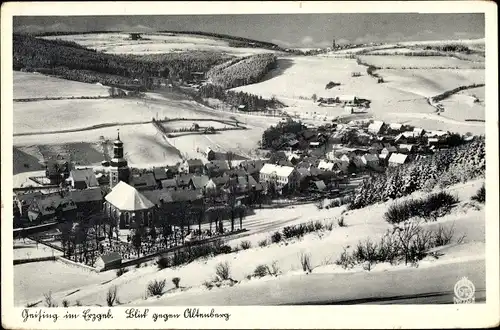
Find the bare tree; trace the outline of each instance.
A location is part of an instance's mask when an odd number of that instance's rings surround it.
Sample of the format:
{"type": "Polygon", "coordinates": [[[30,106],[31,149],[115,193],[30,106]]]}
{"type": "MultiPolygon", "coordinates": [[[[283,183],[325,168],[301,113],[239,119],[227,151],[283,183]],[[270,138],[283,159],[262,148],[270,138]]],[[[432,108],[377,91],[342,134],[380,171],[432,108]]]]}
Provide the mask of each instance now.
{"type": "Polygon", "coordinates": [[[233,156],[235,156],[233,152],[229,151],[230,152],[227,152],[225,156],[226,156],[226,160],[228,164],[229,169],[232,169],[233,167],[233,161],[235,157],[233,156]]]}

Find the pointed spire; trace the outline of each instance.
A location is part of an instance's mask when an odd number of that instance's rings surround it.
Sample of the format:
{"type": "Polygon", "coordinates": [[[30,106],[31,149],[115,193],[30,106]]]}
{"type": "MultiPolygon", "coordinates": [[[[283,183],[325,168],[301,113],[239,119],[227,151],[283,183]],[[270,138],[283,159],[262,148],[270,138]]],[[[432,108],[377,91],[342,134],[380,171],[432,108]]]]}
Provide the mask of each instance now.
{"type": "Polygon", "coordinates": [[[117,140],[120,140],[119,129],[117,129],[117,140]]]}

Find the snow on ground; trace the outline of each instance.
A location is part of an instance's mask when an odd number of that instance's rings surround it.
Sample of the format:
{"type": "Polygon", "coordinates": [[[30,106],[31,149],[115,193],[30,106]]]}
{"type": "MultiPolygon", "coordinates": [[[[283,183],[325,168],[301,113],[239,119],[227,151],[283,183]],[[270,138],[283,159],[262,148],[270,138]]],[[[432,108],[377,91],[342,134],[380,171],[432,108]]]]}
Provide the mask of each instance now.
{"type": "MultiPolygon", "coordinates": [[[[47,294],[51,291],[53,293],[57,292],[64,295],[81,287],[91,284],[97,284],[111,279],[116,276],[113,272],[101,273],[96,273],[77,266],[67,264],[60,261],[45,261],[47,262],[25,263],[27,264],[14,265],[14,299],[16,305],[24,305],[28,303],[33,303],[43,299],[43,294],[47,294]]],[[[105,300],[101,302],[105,306],[105,300]]],[[[61,300],[58,305],[61,306],[61,300]]]]}
{"type": "MultiPolygon", "coordinates": [[[[254,215],[250,216],[244,220],[244,226],[251,230],[248,236],[230,241],[231,246],[238,244],[243,240],[250,240],[252,244],[251,249],[241,251],[204,260],[199,260],[184,266],[173,269],[158,270],[152,260],[147,267],[131,268],[129,272],[105,284],[98,283],[114,277],[114,271],[102,273],[95,278],[89,279],[89,283],[81,283],[77,275],[73,283],[69,283],[69,278],[59,286],[52,284],[41,286],[38,276],[47,276],[53,268],[39,267],[36,275],[26,269],[15,267],[16,289],[16,303],[23,303],[28,299],[37,300],[36,293],[41,294],[52,288],[56,300],[62,300],[69,290],[81,289],[71,296],[71,300],[79,300],[85,304],[105,304],[105,296],[109,287],[117,285],[119,300],[123,303],[133,302],[140,303],[145,296],[146,284],[153,280],[167,279],[166,291],[174,286],[169,279],[177,276],[181,278],[181,287],[195,287],[194,291],[199,290],[203,282],[212,279],[215,274],[215,267],[219,262],[226,261],[231,264],[231,277],[239,281],[243,280],[260,264],[270,264],[276,260],[282,272],[286,275],[273,280],[278,284],[288,276],[302,276],[299,259],[300,253],[310,253],[313,267],[321,266],[321,273],[332,272],[338,273],[345,271],[329,265],[337,259],[345,246],[353,246],[359,241],[369,237],[375,241],[391,227],[382,217],[391,201],[357,210],[348,211],[342,215],[348,227],[337,227],[335,220],[346,207],[319,210],[313,205],[309,204],[274,210],[256,210],[254,215]],[[306,222],[311,220],[334,221],[335,225],[331,232],[310,233],[300,240],[293,240],[289,242],[270,245],[266,247],[257,247],[259,241],[270,236],[273,232],[289,224],[306,222]],[[37,290],[32,290],[33,283],[37,283],[37,290]],[[19,283],[21,277],[25,282],[19,283]],[[29,298],[25,292],[30,292],[29,298]]],[[[457,239],[463,234],[467,235],[463,245],[452,246],[447,249],[443,258],[435,261],[421,261],[425,267],[450,262],[459,262],[484,258],[485,227],[484,209],[475,210],[464,205],[477,190],[484,180],[475,180],[464,184],[460,184],[450,188],[463,202],[453,210],[451,214],[440,218],[437,222],[424,224],[427,228],[442,225],[446,227],[454,226],[457,239]]],[[[159,298],[167,304],[170,294],[159,298]]],[[[384,270],[385,265],[378,265],[374,269],[384,270]]],[[[423,192],[416,192],[413,197],[421,196],[423,192]]],[[[180,296],[185,293],[175,293],[180,296]]]]}
{"type": "Polygon", "coordinates": [[[130,165],[146,163],[152,165],[172,165],[181,160],[178,151],[168,143],[151,123],[147,124],[124,125],[67,133],[60,133],[36,135],[14,136],[14,145],[18,152],[27,155],[34,161],[40,161],[51,155],[64,154],[71,154],[71,159],[78,165],[98,165],[105,159],[105,155],[111,156],[112,150],[112,143],[116,138],[118,128],[120,133],[120,139],[124,142],[125,156],[130,165]],[[107,139],[107,151],[103,147],[103,143],[107,139]]]}
{"type": "Polygon", "coordinates": [[[222,52],[237,56],[245,56],[263,53],[272,53],[275,51],[257,48],[230,47],[228,42],[224,40],[209,37],[188,35],[154,34],[142,34],[143,40],[130,40],[128,34],[124,33],[111,33],[109,34],[91,34],[79,35],[49,36],[43,38],[50,39],[60,39],[75,42],[83,46],[107,53],[122,54],[132,54],[139,55],[189,51],[209,51],[222,52]]]}
{"type": "Polygon", "coordinates": [[[62,252],[59,251],[29,239],[19,239],[14,241],[14,250],[13,259],[15,260],[26,259],[47,257],[56,256],[63,256],[62,252]]]}
{"type": "Polygon", "coordinates": [[[361,55],[360,58],[363,62],[377,67],[398,69],[399,68],[427,69],[438,68],[449,68],[472,69],[484,69],[484,63],[479,63],[462,60],[453,57],[435,56],[409,56],[397,55],[393,56],[375,55],[369,55],[365,56],[361,55]]]}
{"type": "Polygon", "coordinates": [[[153,118],[176,117],[194,118],[198,117],[215,118],[215,116],[207,116],[207,112],[195,103],[188,101],[164,101],[141,99],[91,99],[89,100],[54,100],[19,103],[14,103],[14,134],[38,132],[44,132],[74,129],[84,129],[96,125],[126,123],[135,123],[149,121],[153,118]]]}
{"type": "Polygon", "coordinates": [[[33,187],[42,186],[30,180],[29,177],[45,176],[46,175],[45,170],[42,170],[38,171],[32,171],[17,173],[14,170],[13,181],[13,187],[24,187],[31,186],[33,187]]]}
{"type": "Polygon", "coordinates": [[[424,70],[408,69],[386,69],[377,71],[384,79],[386,87],[392,88],[424,97],[429,97],[437,95],[460,86],[465,86],[475,84],[480,84],[485,82],[485,72],[483,69],[479,70],[461,69],[428,69],[424,70]]]}
{"type": "Polygon", "coordinates": [[[108,88],[104,86],[95,84],[90,84],[67,80],[36,73],[30,73],[17,71],[13,71],[13,77],[14,91],[13,95],[14,99],[54,97],[71,97],[94,96],[109,96],[108,88]]]}

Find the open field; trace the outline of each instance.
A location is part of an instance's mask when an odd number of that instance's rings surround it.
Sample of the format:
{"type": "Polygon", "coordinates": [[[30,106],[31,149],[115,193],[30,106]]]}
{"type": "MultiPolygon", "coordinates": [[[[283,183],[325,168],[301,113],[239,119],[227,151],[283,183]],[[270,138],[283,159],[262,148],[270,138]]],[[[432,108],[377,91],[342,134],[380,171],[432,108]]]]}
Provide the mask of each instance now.
{"type": "Polygon", "coordinates": [[[485,82],[485,72],[483,69],[479,70],[473,69],[427,69],[423,70],[413,69],[385,69],[375,71],[384,78],[385,86],[425,97],[429,97],[437,95],[460,86],[465,86],[475,84],[480,84],[485,82]]]}
{"type": "Polygon", "coordinates": [[[88,84],[62,79],[41,74],[16,71],[13,72],[14,82],[14,99],[42,98],[47,97],[71,97],[94,96],[109,96],[108,88],[104,86],[95,84],[88,84]]]}
{"type": "Polygon", "coordinates": [[[484,69],[484,63],[466,61],[451,57],[437,56],[403,56],[397,55],[393,56],[377,55],[373,55],[365,56],[361,55],[360,58],[364,63],[378,67],[390,69],[444,69],[484,69]]]}
{"type": "Polygon", "coordinates": [[[227,41],[215,38],[201,36],[162,34],[158,33],[152,34],[142,34],[143,40],[130,40],[128,34],[124,33],[110,33],[108,34],[92,34],[78,35],[48,36],[43,38],[50,39],[58,39],[75,42],[85,47],[106,53],[121,54],[133,54],[137,55],[154,54],[183,51],[191,51],[195,50],[202,51],[214,51],[221,52],[236,56],[247,56],[255,54],[273,52],[270,50],[258,48],[250,48],[230,47],[227,41]]]}
{"type": "MultiPolygon", "coordinates": [[[[255,210],[256,214],[244,219],[244,226],[248,226],[250,231],[246,237],[230,241],[230,245],[236,246],[243,240],[248,240],[253,244],[251,249],[194,262],[184,266],[159,270],[151,261],[147,267],[131,268],[129,272],[115,279],[115,272],[111,271],[89,276],[84,269],[67,269],[57,263],[49,264],[28,264],[31,270],[15,267],[16,289],[16,305],[39,300],[42,294],[51,290],[56,301],[60,302],[68,292],[81,289],[68,298],[73,302],[79,299],[83,304],[104,305],[106,293],[109,287],[117,285],[120,302],[136,304],[147,303],[143,300],[146,286],[149,281],[156,279],[167,279],[166,289],[170,290],[173,286],[170,279],[176,276],[181,277],[181,286],[191,289],[173,294],[166,294],[157,300],[146,301],[162,304],[169,304],[170,299],[174,299],[191,296],[194,292],[207,292],[202,286],[203,281],[213,278],[216,264],[222,261],[228,261],[231,266],[231,277],[242,282],[236,286],[257,285],[261,282],[272,281],[277,286],[305,273],[300,269],[299,256],[301,252],[311,253],[313,273],[331,274],[368,273],[357,267],[351,270],[345,270],[333,263],[339,256],[345,246],[353,246],[359,241],[369,237],[373,240],[378,240],[391,226],[383,219],[383,215],[392,201],[357,210],[350,211],[343,214],[347,227],[337,227],[336,222],[332,231],[308,234],[299,240],[293,240],[287,243],[272,244],[266,247],[258,247],[258,242],[284,226],[314,220],[327,221],[335,221],[345,207],[319,210],[313,205],[303,205],[277,210],[255,210]],[[247,281],[246,275],[251,274],[258,264],[270,264],[276,260],[284,276],[247,281]],[[37,289],[30,287],[41,281],[34,279],[52,275],[55,267],[65,268],[57,271],[74,272],[74,276],[66,276],[63,282],[44,285],[37,284],[37,289]],[[114,279],[105,285],[100,283],[110,279],[114,279]],[[87,277],[83,281],[84,273],[87,277]]],[[[435,267],[437,272],[444,264],[484,259],[485,225],[483,209],[475,210],[465,204],[485,180],[475,180],[464,184],[456,185],[447,190],[459,197],[461,202],[450,214],[422,226],[435,229],[439,224],[447,228],[454,226],[456,236],[453,242],[463,234],[467,234],[463,243],[446,248],[443,256],[438,259],[423,259],[418,268],[435,267]]],[[[369,274],[375,274],[386,271],[405,271],[416,270],[412,266],[377,264],[369,274]]],[[[404,286],[404,282],[392,282],[393,287],[404,286]]],[[[424,193],[418,192],[411,196],[418,197],[424,193]]],[[[214,288],[213,292],[220,290],[233,290],[214,288]]],[[[241,304],[236,300],[233,304],[241,304]]]]}

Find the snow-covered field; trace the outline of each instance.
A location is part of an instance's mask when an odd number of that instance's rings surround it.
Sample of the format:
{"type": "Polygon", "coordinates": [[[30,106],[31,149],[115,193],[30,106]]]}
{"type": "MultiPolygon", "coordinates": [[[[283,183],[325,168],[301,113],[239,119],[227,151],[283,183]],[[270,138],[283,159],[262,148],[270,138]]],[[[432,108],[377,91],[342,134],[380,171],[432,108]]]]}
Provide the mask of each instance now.
{"type": "Polygon", "coordinates": [[[56,256],[62,256],[63,253],[50,247],[40,244],[38,244],[34,241],[29,239],[21,240],[14,240],[14,248],[13,259],[15,260],[26,259],[47,257],[56,256]]]}
{"type": "Polygon", "coordinates": [[[13,95],[14,99],[40,98],[49,97],[71,97],[94,96],[109,96],[108,88],[104,86],[96,84],[90,84],[67,80],[49,76],[43,74],[14,71],[13,74],[14,79],[13,82],[15,87],[13,95]]]}
{"type": "MultiPolygon", "coordinates": [[[[484,83],[485,76],[484,69],[469,69],[467,65],[460,69],[392,69],[376,70],[386,82],[378,85],[375,79],[367,75],[365,66],[358,65],[355,59],[342,58],[331,56],[316,56],[312,57],[290,57],[279,59],[279,68],[273,71],[260,83],[235,88],[236,91],[243,91],[269,98],[274,96],[289,106],[284,110],[291,114],[295,114],[310,118],[315,116],[321,119],[325,116],[329,119],[346,113],[341,107],[320,107],[310,99],[314,93],[318,97],[329,97],[343,95],[353,95],[372,100],[370,107],[366,112],[374,118],[397,122],[404,121],[409,124],[420,125],[427,129],[444,129],[462,133],[471,132],[479,134],[484,133],[484,124],[464,122],[470,114],[468,109],[460,106],[447,108],[448,118],[442,118],[433,115],[437,109],[428,104],[426,98],[439,94],[459,86],[484,83]],[[342,84],[327,91],[324,86],[331,81],[342,84]],[[351,77],[352,72],[361,72],[361,77],[351,77]]],[[[423,62],[423,67],[432,61],[427,57],[385,56],[366,56],[366,58],[384,58],[386,63],[392,63],[392,58],[407,58],[417,63],[423,62]]],[[[435,57],[441,61],[449,61],[464,64],[470,62],[444,57],[435,57]]],[[[472,111],[481,111],[479,107],[485,105],[478,105],[472,111]]]]}
{"type": "Polygon", "coordinates": [[[444,69],[448,68],[453,69],[453,68],[468,69],[484,69],[484,63],[472,62],[458,59],[453,57],[435,56],[409,56],[397,55],[393,56],[377,55],[371,55],[365,56],[361,55],[360,58],[363,62],[377,67],[399,69],[397,68],[430,69],[444,69]]]}
{"type": "MultiPolygon", "coordinates": [[[[300,268],[299,256],[302,252],[310,253],[314,274],[316,270],[322,273],[366,272],[358,268],[347,271],[332,264],[340,255],[344,247],[351,246],[368,237],[375,241],[391,227],[382,217],[391,201],[358,210],[349,211],[343,214],[347,227],[335,226],[331,232],[311,233],[299,240],[259,247],[258,242],[286,225],[314,220],[334,221],[346,207],[319,210],[313,205],[295,206],[277,210],[256,210],[256,214],[244,219],[244,225],[250,228],[249,236],[231,241],[231,245],[239,244],[243,240],[248,240],[253,244],[251,249],[194,262],[182,267],[160,270],[150,261],[146,267],[134,268],[117,279],[113,271],[90,275],[86,270],[71,267],[57,263],[40,263],[15,266],[15,302],[20,305],[39,300],[42,294],[51,290],[55,299],[60,302],[71,291],[80,290],[67,298],[72,305],[77,299],[84,304],[104,305],[107,289],[116,284],[120,303],[144,303],[145,292],[148,281],[167,279],[166,291],[173,287],[170,279],[177,276],[181,278],[181,286],[188,288],[193,287],[187,293],[177,292],[172,297],[204,290],[202,283],[213,278],[215,274],[215,267],[219,262],[226,261],[230,263],[231,277],[236,280],[245,282],[247,276],[260,264],[270,264],[275,260],[284,275],[277,278],[265,278],[259,281],[273,281],[278,285],[289,276],[300,276],[304,273],[300,268]],[[59,271],[68,274],[61,283],[48,283],[41,285],[40,277],[47,278],[59,271]],[[112,279],[109,283],[100,283],[112,279]]],[[[423,267],[436,267],[443,264],[484,258],[485,226],[484,209],[477,210],[465,204],[481,185],[484,180],[476,180],[467,183],[453,186],[449,190],[458,196],[461,202],[450,214],[440,218],[435,222],[423,224],[424,227],[455,226],[455,240],[463,234],[467,235],[463,244],[448,247],[443,257],[433,261],[421,261],[423,267]]],[[[167,304],[171,295],[166,294],[159,299],[153,298],[155,304],[167,304]]],[[[388,266],[381,264],[374,267],[373,272],[388,270],[388,266]]],[[[411,269],[412,266],[399,266],[390,269],[411,269]]],[[[407,285],[403,283],[393,283],[392,286],[407,285]]],[[[418,192],[413,197],[419,196],[424,193],[418,192]]],[[[248,284],[253,283],[260,280],[251,280],[248,284]]],[[[212,290],[228,290],[216,288],[212,290]]]]}
{"type": "Polygon", "coordinates": [[[185,35],[157,34],[142,34],[142,40],[130,40],[129,34],[123,33],[111,33],[107,34],[95,34],[75,35],[53,36],[43,37],[47,39],[58,39],[75,42],[81,45],[101,52],[119,54],[134,54],[138,55],[153,54],[187,51],[212,51],[221,52],[236,56],[247,56],[262,53],[269,53],[275,51],[257,48],[230,47],[227,41],[215,38],[201,36],[185,35]]]}

